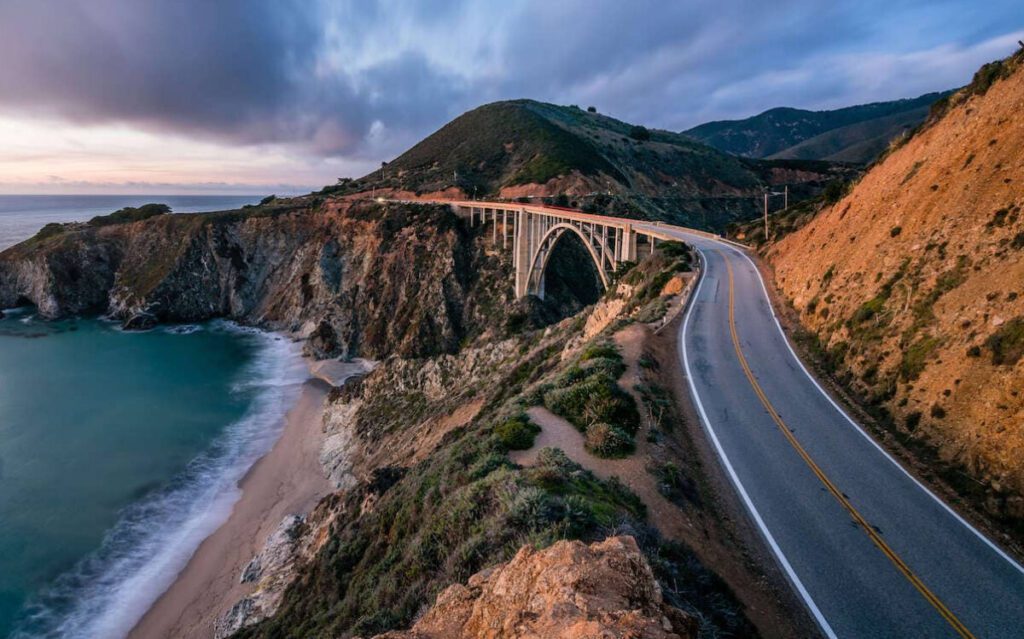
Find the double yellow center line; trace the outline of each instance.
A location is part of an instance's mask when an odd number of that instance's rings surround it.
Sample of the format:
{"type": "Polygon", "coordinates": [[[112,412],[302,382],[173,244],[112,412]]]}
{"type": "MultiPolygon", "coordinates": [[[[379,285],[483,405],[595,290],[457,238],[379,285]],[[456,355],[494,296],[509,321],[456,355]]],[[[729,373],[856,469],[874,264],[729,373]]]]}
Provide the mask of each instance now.
{"type": "Polygon", "coordinates": [[[872,541],[906,578],[955,630],[964,639],[974,639],[974,636],[950,610],[923,582],[883,539],[820,468],[792,433],[773,406],[754,376],[742,351],[735,323],[734,275],[730,259],[719,249],[715,249],[724,261],[728,272],[729,296],[728,304],[729,324],[732,341],[740,364],[753,389],[772,419],[794,449],[817,477],[872,541]]]}

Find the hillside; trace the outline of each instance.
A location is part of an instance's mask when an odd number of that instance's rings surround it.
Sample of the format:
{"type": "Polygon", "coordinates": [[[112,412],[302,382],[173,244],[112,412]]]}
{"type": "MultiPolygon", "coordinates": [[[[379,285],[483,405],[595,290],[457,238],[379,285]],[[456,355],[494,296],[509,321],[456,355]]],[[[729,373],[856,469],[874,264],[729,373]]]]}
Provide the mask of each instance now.
{"type": "Polygon", "coordinates": [[[847,170],[824,163],[793,161],[766,162],[733,157],[677,133],[644,129],[595,112],[525,100],[487,104],[461,115],[376,172],[357,180],[344,180],[324,190],[325,194],[340,195],[373,192],[401,197],[438,197],[565,198],[564,204],[574,203],[590,211],[653,217],[710,228],[721,228],[728,222],[755,216],[760,209],[760,190],[767,184],[790,184],[794,199],[818,193],[825,183],[847,170]]]}
{"type": "Polygon", "coordinates": [[[896,145],[849,193],[816,215],[807,215],[767,251],[778,285],[800,313],[801,321],[815,333],[839,377],[878,411],[893,418],[893,434],[910,442],[928,443],[957,475],[962,470],[986,487],[981,500],[992,514],[1019,522],[1024,516],[1024,398],[1020,393],[1024,379],[1024,216],[1024,183],[1022,179],[1024,138],[1024,52],[981,68],[972,83],[936,106],[924,128],[902,145],[896,145]]]}
{"type": "Polygon", "coordinates": [[[685,135],[728,153],[753,158],[823,160],[864,164],[869,162],[885,148],[889,141],[912,129],[926,119],[930,105],[949,93],[928,93],[916,98],[853,106],[835,110],[813,111],[790,108],[775,108],[746,119],[709,122],[685,131],[685,135]]]}

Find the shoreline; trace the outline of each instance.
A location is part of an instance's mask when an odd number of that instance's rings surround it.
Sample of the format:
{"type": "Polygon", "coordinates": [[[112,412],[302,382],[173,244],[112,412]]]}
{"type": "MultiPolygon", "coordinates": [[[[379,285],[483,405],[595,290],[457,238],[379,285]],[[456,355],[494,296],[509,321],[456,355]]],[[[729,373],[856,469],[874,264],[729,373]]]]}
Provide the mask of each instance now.
{"type": "Polygon", "coordinates": [[[299,397],[286,414],[284,428],[271,450],[250,467],[238,484],[242,492],[227,520],[202,542],[165,592],[161,594],[127,635],[131,639],[159,639],[182,636],[213,637],[215,621],[241,599],[256,590],[256,584],[240,582],[240,578],[246,566],[287,516],[307,514],[332,489],[318,459],[323,439],[322,421],[329,385],[311,372],[311,378],[304,382],[299,397]]]}

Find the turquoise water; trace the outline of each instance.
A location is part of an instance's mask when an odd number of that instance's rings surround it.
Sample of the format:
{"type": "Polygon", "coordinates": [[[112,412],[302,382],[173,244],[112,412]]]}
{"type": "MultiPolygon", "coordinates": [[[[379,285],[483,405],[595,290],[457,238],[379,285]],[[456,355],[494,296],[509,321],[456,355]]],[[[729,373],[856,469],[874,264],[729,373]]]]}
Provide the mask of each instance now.
{"type": "Polygon", "coordinates": [[[295,345],[278,337],[221,322],[125,334],[113,324],[96,319],[47,323],[34,320],[30,310],[21,310],[0,321],[0,637],[122,637],[175,576],[201,540],[225,520],[238,493],[236,483],[252,463],[271,446],[306,374],[295,345]]]}

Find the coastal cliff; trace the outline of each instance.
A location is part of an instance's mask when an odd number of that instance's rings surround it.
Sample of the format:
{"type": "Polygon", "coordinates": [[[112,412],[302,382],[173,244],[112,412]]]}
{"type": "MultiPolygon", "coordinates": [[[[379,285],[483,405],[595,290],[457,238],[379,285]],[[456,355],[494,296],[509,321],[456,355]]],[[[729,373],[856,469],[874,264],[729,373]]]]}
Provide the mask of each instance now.
{"type": "MultiPolygon", "coordinates": [[[[624,615],[664,637],[699,626],[701,632],[758,635],[730,584],[746,584],[748,568],[711,554],[737,581],[726,583],[680,539],[666,539],[647,517],[647,503],[617,478],[603,478],[556,448],[540,448],[529,466],[518,465],[508,453],[530,447],[540,426],[531,423],[526,411],[541,404],[571,420],[594,454],[628,457],[641,437],[645,448],[673,437],[663,423],[642,427],[639,401],[618,383],[625,366],[612,337],[630,323],[660,323],[692,264],[688,247],[670,242],[617,279],[610,291],[594,290],[585,250],[569,241],[551,255],[547,300],[514,300],[507,254],[487,231],[470,227],[446,207],[307,196],[238,211],[195,215],[118,215],[112,220],[49,227],[34,238],[0,254],[0,307],[32,303],[45,318],[101,311],[132,328],[221,317],[292,334],[316,357],[367,357],[380,363],[328,393],[322,421],[311,431],[322,437],[318,460],[331,492],[314,507],[271,522],[259,549],[226,578],[241,597],[212,590],[201,621],[184,620],[218,637],[370,636],[411,626],[439,592],[516,556],[525,545],[540,550],[567,539],[594,544],[615,534],[630,533],[664,593],[640,606],[642,616],[624,609],[608,610],[609,629],[624,615]]],[[[641,473],[667,473],[672,484],[698,485],[699,466],[650,465],[645,456],[636,461],[641,473]]],[[[592,553],[572,551],[574,573],[600,572],[592,553]]],[[[711,507],[708,495],[696,500],[689,516],[711,507]]]]}
{"type": "Polygon", "coordinates": [[[308,339],[309,352],[319,356],[363,356],[375,358],[390,354],[412,357],[456,350],[461,342],[502,331],[508,315],[497,310],[515,307],[502,262],[508,258],[486,249],[447,207],[297,198],[247,210],[206,214],[160,215],[136,222],[108,224],[71,224],[45,232],[0,254],[0,308],[32,303],[45,319],[94,312],[123,321],[127,328],[146,328],[157,322],[192,322],[221,316],[308,339]]]}

